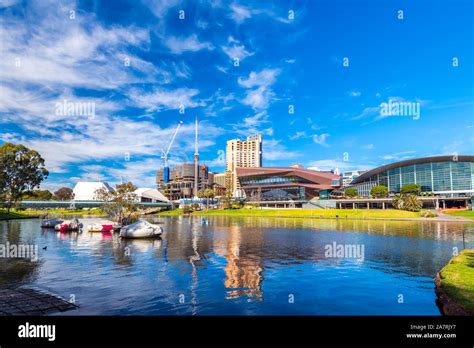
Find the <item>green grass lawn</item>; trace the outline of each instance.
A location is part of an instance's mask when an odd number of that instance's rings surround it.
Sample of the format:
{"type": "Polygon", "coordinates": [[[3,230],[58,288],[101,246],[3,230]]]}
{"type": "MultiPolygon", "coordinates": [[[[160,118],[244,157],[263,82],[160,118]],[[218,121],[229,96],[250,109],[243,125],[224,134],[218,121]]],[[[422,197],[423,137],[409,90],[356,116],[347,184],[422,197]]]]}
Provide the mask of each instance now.
{"type": "Polygon", "coordinates": [[[31,216],[31,215],[26,214],[19,212],[14,211],[10,211],[10,213],[8,216],[5,209],[0,209],[0,219],[18,219],[27,218],[31,216]]]}
{"type": "Polygon", "coordinates": [[[465,250],[450,261],[441,271],[441,285],[452,299],[464,306],[465,308],[474,313],[474,250],[465,250]]]}
{"type": "MultiPolygon", "coordinates": [[[[376,218],[420,218],[420,213],[397,210],[386,209],[388,210],[344,209],[327,209],[323,210],[305,209],[252,209],[242,208],[244,209],[220,210],[213,210],[197,212],[193,213],[193,215],[213,216],[250,216],[273,217],[291,217],[336,218],[337,215],[340,218],[359,219],[376,218]]],[[[173,216],[182,214],[182,209],[176,209],[159,213],[159,215],[166,215],[173,216]]]]}
{"type": "Polygon", "coordinates": [[[461,210],[459,211],[451,211],[445,212],[446,214],[456,216],[468,218],[474,220],[474,211],[470,210],[461,210]]]}
{"type": "Polygon", "coordinates": [[[175,209],[171,210],[166,210],[159,213],[157,215],[174,216],[178,216],[183,214],[183,209],[175,209]]]}
{"type": "MultiPolygon", "coordinates": [[[[75,209],[76,210],[63,209],[43,209],[45,210],[37,209],[13,210],[10,211],[10,218],[14,219],[21,218],[25,218],[33,216],[40,216],[45,214],[54,215],[104,215],[99,208],[93,208],[89,210],[75,209]]],[[[0,218],[7,218],[6,209],[0,209],[0,218]]]]}

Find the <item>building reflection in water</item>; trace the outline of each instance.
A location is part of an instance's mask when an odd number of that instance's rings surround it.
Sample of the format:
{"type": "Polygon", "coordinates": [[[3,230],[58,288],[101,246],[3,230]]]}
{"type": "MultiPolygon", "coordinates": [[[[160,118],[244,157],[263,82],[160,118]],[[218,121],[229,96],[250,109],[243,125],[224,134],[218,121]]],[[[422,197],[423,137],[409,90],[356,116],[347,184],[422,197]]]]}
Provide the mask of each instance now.
{"type": "MultiPolygon", "coordinates": [[[[227,238],[215,240],[214,247],[216,253],[226,258],[227,262],[225,269],[226,278],[223,285],[229,290],[226,293],[226,299],[235,299],[246,296],[250,300],[263,300],[262,284],[263,280],[262,274],[263,270],[263,258],[255,253],[249,254],[245,249],[245,245],[242,245],[242,233],[239,225],[230,225],[226,234],[227,238]]],[[[263,244],[263,235],[260,233],[252,233],[252,235],[246,233],[246,239],[250,236],[250,240],[245,240],[245,243],[249,243],[251,248],[263,244]]]]}

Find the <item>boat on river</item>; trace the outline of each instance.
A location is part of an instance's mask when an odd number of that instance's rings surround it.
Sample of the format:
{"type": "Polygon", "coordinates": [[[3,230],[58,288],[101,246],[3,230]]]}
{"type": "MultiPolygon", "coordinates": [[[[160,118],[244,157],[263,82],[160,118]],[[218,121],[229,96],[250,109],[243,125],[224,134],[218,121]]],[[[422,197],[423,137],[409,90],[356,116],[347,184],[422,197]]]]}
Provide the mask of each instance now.
{"type": "Polygon", "coordinates": [[[114,230],[114,225],[111,223],[94,223],[92,224],[91,224],[86,227],[87,231],[92,232],[109,232],[114,230]]]}
{"type": "Polygon", "coordinates": [[[78,221],[80,220],[76,219],[72,219],[74,220],[67,220],[59,224],[55,225],[55,230],[60,231],[79,231],[83,226],[84,225],[78,221]]]}
{"type": "Polygon", "coordinates": [[[52,219],[43,218],[41,221],[41,227],[44,228],[55,228],[56,225],[63,223],[64,220],[63,220],[59,218],[50,218],[52,219]]]}
{"type": "Polygon", "coordinates": [[[122,227],[120,231],[120,237],[125,238],[154,238],[158,237],[162,235],[163,231],[162,227],[148,222],[143,220],[139,220],[138,222],[122,227]]]}

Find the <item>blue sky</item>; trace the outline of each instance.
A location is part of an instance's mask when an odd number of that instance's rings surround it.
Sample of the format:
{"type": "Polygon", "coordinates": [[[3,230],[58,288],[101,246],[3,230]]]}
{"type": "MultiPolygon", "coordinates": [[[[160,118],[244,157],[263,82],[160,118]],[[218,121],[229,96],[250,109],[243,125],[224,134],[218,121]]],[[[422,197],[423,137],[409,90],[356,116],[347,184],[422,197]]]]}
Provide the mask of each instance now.
{"type": "Polygon", "coordinates": [[[342,1],[178,1],[30,1],[0,0],[1,59],[0,64],[0,142],[22,143],[37,150],[42,154],[51,173],[43,188],[71,187],[79,180],[103,180],[115,184],[123,177],[139,186],[154,187],[156,170],[161,166],[161,149],[166,146],[178,122],[184,122],[171,152],[171,164],[180,163],[185,156],[192,161],[194,136],[193,122],[196,115],[200,118],[200,157],[214,172],[224,170],[223,154],[226,140],[262,132],[264,139],[264,166],[283,166],[295,163],[327,170],[337,167],[343,170],[364,169],[408,158],[445,154],[474,154],[474,6],[471,0],[441,1],[342,1]],[[381,116],[380,105],[389,101],[419,103],[419,118],[410,116],[381,116]],[[95,105],[93,116],[76,111],[58,112],[57,105],[66,101],[78,105],[95,105]],[[295,113],[288,113],[291,104],[295,113]]]}

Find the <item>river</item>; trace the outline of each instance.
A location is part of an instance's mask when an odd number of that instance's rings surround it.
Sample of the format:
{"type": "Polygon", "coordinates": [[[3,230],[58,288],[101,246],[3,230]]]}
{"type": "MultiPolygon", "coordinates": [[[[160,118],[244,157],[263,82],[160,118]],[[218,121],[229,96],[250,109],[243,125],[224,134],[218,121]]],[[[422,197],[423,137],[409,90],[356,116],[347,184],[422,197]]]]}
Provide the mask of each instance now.
{"type": "MultiPolygon", "coordinates": [[[[116,234],[88,233],[64,233],[41,229],[38,219],[0,221],[0,244],[21,244],[38,246],[38,260],[7,258],[0,259],[0,288],[21,286],[44,290],[75,301],[81,308],[56,315],[440,315],[436,305],[433,279],[437,272],[446,264],[456,251],[474,246],[474,223],[453,222],[322,220],[318,219],[272,218],[212,217],[205,225],[199,217],[163,217],[150,220],[162,225],[165,232],[161,239],[149,240],[120,240],[116,234]],[[328,254],[331,248],[342,246],[347,251],[357,247],[360,254],[328,254]]],[[[80,219],[85,225],[96,220],[80,219]]]]}

